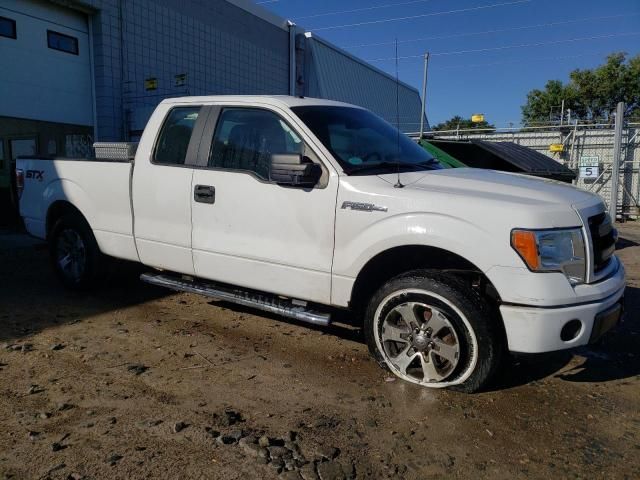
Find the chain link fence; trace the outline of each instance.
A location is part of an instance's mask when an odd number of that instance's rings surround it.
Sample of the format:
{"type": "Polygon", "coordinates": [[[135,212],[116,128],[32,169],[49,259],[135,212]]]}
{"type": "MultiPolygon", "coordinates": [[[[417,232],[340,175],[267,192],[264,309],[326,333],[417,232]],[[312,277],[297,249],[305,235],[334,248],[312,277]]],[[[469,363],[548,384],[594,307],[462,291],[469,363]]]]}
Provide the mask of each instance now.
{"type": "MultiPolygon", "coordinates": [[[[609,124],[576,124],[569,126],[540,126],[523,129],[507,129],[495,131],[470,130],[426,131],[427,141],[430,137],[435,140],[480,140],[492,142],[511,142],[528,147],[546,155],[574,171],[576,175],[575,185],[579,188],[599,194],[607,205],[611,204],[613,176],[612,169],[614,158],[615,141],[614,126],[609,124]]],[[[616,203],[618,215],[624,218],[637,218],[640,212],[640,123],[627,123],[622,130],[618,196],[616,203]]]]}

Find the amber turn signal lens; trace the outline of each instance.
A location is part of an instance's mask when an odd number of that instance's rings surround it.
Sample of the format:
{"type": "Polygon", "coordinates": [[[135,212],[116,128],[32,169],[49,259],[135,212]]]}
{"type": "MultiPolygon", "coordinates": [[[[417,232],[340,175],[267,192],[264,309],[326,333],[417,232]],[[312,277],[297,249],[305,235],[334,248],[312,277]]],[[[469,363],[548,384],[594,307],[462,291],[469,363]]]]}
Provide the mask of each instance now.
{"type": "Polygon", "coordinates": [[[511,242],[513,247],[519,254],[531,270],[538,270],[540,266],[540,262],[538,253],[536,237],[535,233],[531,231],[521,230],[514,230],[512,233],[511,242]]]}

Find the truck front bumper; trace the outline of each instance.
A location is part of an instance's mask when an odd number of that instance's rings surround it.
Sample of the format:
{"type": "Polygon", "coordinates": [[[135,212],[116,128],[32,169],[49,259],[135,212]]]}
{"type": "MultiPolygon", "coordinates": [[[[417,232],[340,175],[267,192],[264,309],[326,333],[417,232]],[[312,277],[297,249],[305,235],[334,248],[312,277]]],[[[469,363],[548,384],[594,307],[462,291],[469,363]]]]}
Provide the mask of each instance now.
{"type": "Polygon", "coordinates": [[[625,273],[622,264],[618,261],[618,267],[608,278],[602,281],[608,284],[607,290],[615,292],[600,299],[582,303],[578,302],[570,305],[539,307],[503,304],[500,309],[506,332],[509,350],[513,352],[528,353],[540,353],[573,348],[591,343],[613,327],[621,319],[625,284],[625,273]]]}

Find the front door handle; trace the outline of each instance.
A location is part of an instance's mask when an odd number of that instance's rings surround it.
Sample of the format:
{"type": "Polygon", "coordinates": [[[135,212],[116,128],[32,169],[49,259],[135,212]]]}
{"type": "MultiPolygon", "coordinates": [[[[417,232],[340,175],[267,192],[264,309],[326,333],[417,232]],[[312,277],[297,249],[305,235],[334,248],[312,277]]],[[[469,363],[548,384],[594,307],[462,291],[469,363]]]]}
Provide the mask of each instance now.
{"type": "Polygon", "coordinates": [[[194,199],[196,202],[203,203],[211,204],[215,203],[215,187],[207,185],[196,185],[194,191],[194,199]]]}

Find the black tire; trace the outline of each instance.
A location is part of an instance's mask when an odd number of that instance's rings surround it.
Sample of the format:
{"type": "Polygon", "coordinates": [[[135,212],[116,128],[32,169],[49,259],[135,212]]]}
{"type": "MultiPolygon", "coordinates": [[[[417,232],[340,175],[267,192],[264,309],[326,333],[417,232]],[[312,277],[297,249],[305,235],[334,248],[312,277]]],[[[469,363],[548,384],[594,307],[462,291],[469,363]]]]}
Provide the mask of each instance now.
{"type": "Polygon", "coordinates": [[[101,253],[91,229],[85,219],[79,213],[69,213],[60,217],[55,223],[49,235],[48,239],[50,258],[54,271],[61,282],[68,288],[75,290],[88,290],[98,285],[104,276],[106,263],[105,256],[101,253]],[[66,247],[70,238],[74,239],[76,248],[72,257],[83,264],[81,268],[73,269],[62,267],[69,264],[64,260],[69,258],[63,255],[66,247]]]}
{"type": "MultiPolygon", "coordinates": [[[[370,352],[379,364],[402,379],[427,387],[446,388],[467,393],[476,392],[486,387],[499,367],[506,347],[506,341],[497,315],[480,295],[464,282],[455,276],[427,270],[416,270],[396,277],[385,283],[372,297],[366,309],[364,321],[364,334],[370,352]],[[399,343],[385,339],[388,323],[383,323],[400,311],[407,311],[407,305],[411,316],[418,315],[418,322],[424,321],[422,329],[426,327],[437,310],[447,323],[443,330],[449,342],[455,345],[455,360],[448,362],[441,357],[424,363],[420,357],[427,358],[431,348],[439,349],[429,342],[430,347],[424,347],[424,340],[429,341],[431,333],[409,328],[409,339],[405,336],[399,343]],[[441,380],[426,382],[425,364],[443,365],[442,372],[449,372],[441,380]],[[401,357],[399,351],[408,348],[407,359],[419,352],[416,363],[401,367],[391,360],[401,357]],[[425,372],[422,379],[417,378],[409,372],[425,372]],[[422,315],[429,318],[425,321],[419,319],[422,305],[429,306],[422,309],[422,315]],[[414,340],[421,335],[423,340],[414,340]]],[[[395,317],[396,326],[404,328],[404,315],[395,317]]],[[[443,344],[443,339],[436,340],[443,344]]]]}

